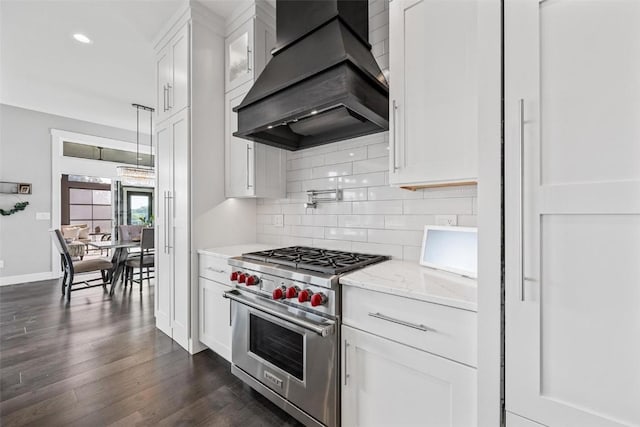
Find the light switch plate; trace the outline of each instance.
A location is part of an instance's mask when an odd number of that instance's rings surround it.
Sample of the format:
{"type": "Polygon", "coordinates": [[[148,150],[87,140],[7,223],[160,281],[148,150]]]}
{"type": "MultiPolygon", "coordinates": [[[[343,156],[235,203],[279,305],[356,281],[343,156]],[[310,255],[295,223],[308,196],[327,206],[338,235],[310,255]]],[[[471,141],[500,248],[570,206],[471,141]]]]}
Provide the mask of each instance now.
{"type": "Polygon", "coordinates": [[[50,220],[50,212],[36,212],[36,220],[50,220]]]}
{"type": "Polygon", "coordinates": [[[4,260],[0,260],[0,269],[3,269],[4,267],[4,260]]]}
{"type": "Polygon", "coordinates": [[[447,226],[456,226],[457,224],[457,215],[435,215],[436,225],[447,226]]]}
{"type": "Polygon", "coordinates": [[[273,225],[277,227],[284,227],[284,215],[282,214],[276,214],[274,215],[273,216],[273,225]]]}

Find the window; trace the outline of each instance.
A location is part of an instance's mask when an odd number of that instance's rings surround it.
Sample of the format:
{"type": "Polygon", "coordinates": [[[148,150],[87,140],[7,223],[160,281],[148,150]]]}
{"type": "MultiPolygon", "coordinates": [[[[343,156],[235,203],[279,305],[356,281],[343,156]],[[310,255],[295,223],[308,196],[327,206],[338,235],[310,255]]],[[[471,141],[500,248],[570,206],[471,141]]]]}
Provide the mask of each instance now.
{"type": "Polygon", "coordinates": [[[101,232],[111,232],[112,224],[111,190],[101,190],[78,188],[69,188],[69,224],[87,224],[92,231],[99,225],[101,232]]]}
{"type": "Polygon", "coordinates": [[[153,207],[152,192],[127,192],[127,223],[131,225],[143,225],[151,222],[151,217],[153,214],[152,205],[153,207]]]}

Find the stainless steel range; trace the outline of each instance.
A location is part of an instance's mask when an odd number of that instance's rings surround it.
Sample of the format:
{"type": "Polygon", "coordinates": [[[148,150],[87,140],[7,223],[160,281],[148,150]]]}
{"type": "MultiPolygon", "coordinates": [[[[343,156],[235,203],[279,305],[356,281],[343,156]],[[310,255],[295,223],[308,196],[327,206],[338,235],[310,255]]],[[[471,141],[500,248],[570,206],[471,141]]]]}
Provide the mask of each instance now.
{"type": "Polygon", "coordinates": [[[307,426],[339,426],[340,328],[341,305],[338,281],[341,274],[388,259],[384,256],[353,253],[298,246],[245,254],[228,260],[232,267],[231,280],[235,288],[224,295],[232,301],[232,372],[307,426]]]}

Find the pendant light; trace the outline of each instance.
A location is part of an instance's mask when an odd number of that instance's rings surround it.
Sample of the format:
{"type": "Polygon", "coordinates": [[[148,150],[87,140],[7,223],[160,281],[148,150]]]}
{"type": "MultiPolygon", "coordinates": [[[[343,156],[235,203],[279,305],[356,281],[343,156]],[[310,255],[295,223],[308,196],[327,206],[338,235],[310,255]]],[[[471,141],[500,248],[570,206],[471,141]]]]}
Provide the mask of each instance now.
{"type": "Polygon", "coordinates": [[[149,112],[150,116],[149,128],[150,142],[150,158],[153,159],[153,112],[156,111],[152,108],[135,103],[131,105],[136,109],[136,166],[117,166],[117,173],[121,180],[122,181],[132,185],[138,185],[155,186],[155,171],[153,166],[140,166],[140,154],[139,150],[140,136],[140,110],[149,112]]]}

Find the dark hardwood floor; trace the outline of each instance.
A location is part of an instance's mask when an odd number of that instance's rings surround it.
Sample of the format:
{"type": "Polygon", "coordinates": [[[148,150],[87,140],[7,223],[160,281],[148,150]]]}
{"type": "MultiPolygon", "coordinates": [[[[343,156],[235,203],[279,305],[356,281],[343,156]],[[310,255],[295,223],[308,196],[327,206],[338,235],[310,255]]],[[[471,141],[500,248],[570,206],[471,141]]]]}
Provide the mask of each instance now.
{"type": "Polygon", "coordinates": [[[122,426],[147,425],[170,426],[272,426],[299,425],[295,420],[245,385],[231,374],[228,362],[208,350],[192,356],[155,327],[153,313],[153,287],[145,284],[142,295],[136,286],[132,293],[119,287],[111,299],[98,288],[74,292],[69,306],[61,297],[58,281],[46,281],[21,285],[0,287],[0,426],[122,426]]]}

